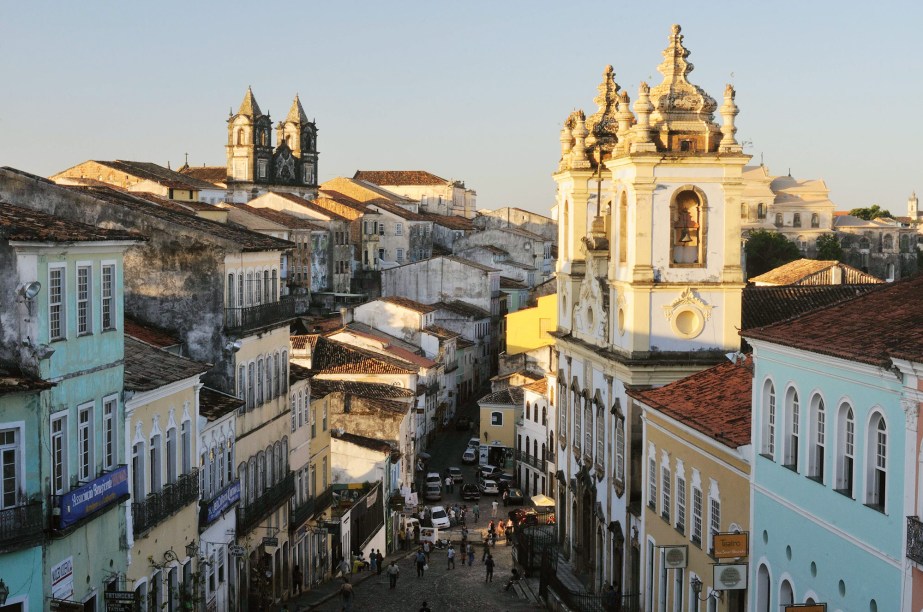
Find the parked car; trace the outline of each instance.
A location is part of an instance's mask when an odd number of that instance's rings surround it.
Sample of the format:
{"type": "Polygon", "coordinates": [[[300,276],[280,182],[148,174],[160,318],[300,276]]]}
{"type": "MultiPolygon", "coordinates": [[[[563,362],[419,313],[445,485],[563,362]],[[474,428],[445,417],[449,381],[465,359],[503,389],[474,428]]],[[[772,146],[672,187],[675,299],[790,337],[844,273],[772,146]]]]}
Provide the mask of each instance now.
{"type": "Polygon", "coordinates": [[[487,479],[487,478],[491,479],[496,480],[496,477],[502,474],[502,470],[495,466],[488,464],[478,466],[477,471],[479,477],[487,479]]]}
{"type": "Polygon", "coordinates": [[[451,478],[452,478],[453,484],[463,483],[464,477],[462,471],[459,467],[450,467],[446,470],[451,478]]]}
{"type": "Polygon", "coordinates": [[[436,471],[427,473],[425,481],[427,485],[433,484],[440,485],[444,482],[442,478],[436,471]]]}
{"type": "Polygon", "coordinates": [[[499,495],[499,490],[495,481],[487,479],[482,479],[479,484],[480,484],[480,489],[483,495],[499,495]]]}
{"type": "Polygon", "coordinates": [[[480,499],[481,495],[480,489],[477,485],[473,484],[464,484],[462,487],[462,496],[463,500],[476,500],[480,499]]]}
{"type": "Polygon", "coordinates": [[[433,506],[431,510],[431,519],[433,527],[442,528],[450,528],[450,521],[444,506],[433,506]]]}
{"type": "Polygon", "coordinates": [[[515,505],[522,505],[524,502],[524,494],[520,489],[516,488],[509,488],[506,493],[504,500],[504,506],[515,505]]]}
{"type": "Polygon", "coordinates": [[[442,499],[442,489],[441,485],[437,484],[427,484],[426,487],[424,497],[427,500],[433,501],[442,499]]]}
{"type": "Polygon", "coordinates": [[[473,437],[469,439],[467,446],[476,449],[480,447],[480,438],[476,437],[473,437]]]}
{"type": "Polygon", "coordinates": [[[499,481],[504,481],[510,483],[512,483],[515,479],[514,475],[503,472],[494,475],[495,479],[499,481]]]}
{"type": "Polygon", "coordinates": [[[470,429],[472,424],[471,419],[463,416],[456,419],[456,430],[462,431],[470,429]]]}
{"type": "Polygon", "coordinates": [[[469,447],[463,452],[462,458],[462,462],[466,464],[474,464],[477,460],[477,452],[473,448],[469,447]]]}

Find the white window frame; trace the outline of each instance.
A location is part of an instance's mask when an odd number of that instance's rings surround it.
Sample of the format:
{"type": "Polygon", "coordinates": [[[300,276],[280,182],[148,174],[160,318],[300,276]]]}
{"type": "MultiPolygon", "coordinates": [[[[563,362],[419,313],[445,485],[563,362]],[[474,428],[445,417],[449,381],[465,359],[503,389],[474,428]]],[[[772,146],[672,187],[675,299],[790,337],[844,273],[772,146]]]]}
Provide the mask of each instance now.
{"type": "Polygon", "coordinates": [[[159,493],[163,487],[163,437],[159,431],[151,435],[149,445],[148,461],[149,465],[150,481],[149,491],[152,493],[159,493]]]}
{"type": "Polygon", "coordinates": [[[404,257],[404,249],[402,248],[397,248],[396,251],[396,261],[399,263],[403,263],[404,257]]]}
{"type": "Polygon", "coordinates": [[[165,441],[165,452],[166,484],[174,484],[177,480],[179,474],[178,467],[178,449],[177,428],[174,426],[167,429],[165,441]]]}
{"type": "Polygon", "coordinates": [[[681,463],[678,462],[676,473],[676,489],[674,497],[676,510],[675,513],[676,519],[675,526],[681,533],[686,534],[686,483],[685,474],[681,463]]]}
{"type": "Polygon", "coordinates": [[[671,491],[672,478],[670,465],[668,457],[663,457],[661,461],[661,515],[665,520],[670,521],[670,515],[672,506],[671,499],[672,489],[671,491]]]}
{"type": "Polygon", "coordinates": [[[258,178],[263,179],[267,178],[268,170],[268,160],[264,159],[260,159],[257,161],[258,173],[258,178]]]}
{"type": "Polygon", "coordinates": [[[837,426],[837,467],[836,489],[852,498],[855,494],[855,483],[856,479],[855,468],[855,411],[852,406],[852,402],[842,402],[838,411],[837,426]]]}
{"type": "Polygon", "coordinates": [[[692,476],[692,494],[690,536],[690,540],[700,547],[702,543],[703,515],[703,494],[701,486],[701,478],[697,470],[693,469],[692,476]]]}
{"type": "Polygon", "coordinates": [[[102,402],[103,426],[102,435],[103,465],[103,469],[107,471],[115,469],[118,464],[118,446],[119,440],[117,423],[118,405],[118,398],[115,394],[103,398],[102,402]]]}
{"type": "Polygon", "coordinates": [[[93,310],[92,305],[93,285],[93,269],[92,262],[86,261],[79,261],[76,266],[76,274],[75,278],[76,288],[76,312],[77,336],[91,335],[93,332],[93,310]]]}
{"type": "Polygon", "coordinates": [[[624,468],[625,446],[625,439],[624,418],[617,418],[615,426],[615,464],[615,481],[624,483],[624,468]]]}
{"type": "Polygon", "coordinates": [[[800,438],[799,434],[800,430],[800,419],[801,415],[799,395],[797,389],[791,387],[786,391],[785,412],[785,432],[783,456],[783,465],[797,472],[798,470],[799,448],[800,438]]]}
{"type": "Polygon", "coordinates": [[[827,418],[824,399],[819,395],[815,394],[811,401],[810,406],[811,429],[809,442],[810,446],[808,476],[822,483],[825,481],[826,453],[826,430],[827,418]]]}
{"type": "Polygon", "coordinates": [[[67,274],[66,263],[49,264],[48,269],[48,304],[49,314],[48,325],[49,341],[65,340],[67,336],[67,274]],[[54,279],[56,275],[60,275],[57,290],[54,279]]]}
{"type": "Polygon", "coordinates": [[[90,402],[77,406],[78,421],[77,440],[78,461],[77,465],[79,482],[87,482],[95,478],[94,446],[95,442],[94,429],[94,403],[90,402]]]}
{"type": "Polygon", "coordinates": [[[763,399],[763,426],[761,448],[761,453],[769,459],[774,460],[775,443],[775,432],[777,412],[775,386],[772,380],[768,380],[764,382],[763,399]]]}
{"type": "Polygon", "coordinates": [[[100,314],[101,312],[100,328],[103,332],[116,329],[116,308],[117,300],[115,299],[117,266],[115,261],[105,260],[101,262],[100,289],[100,314]],[[107,275],[109,276],[108,282],[107,275]]]}
{"type": "Polygon", "coordinates": [[[22,432],[23,427],[5,425],[0,431],[0,477],[3,481],[0,485],[0,510],[16,507],[20,504],[20,494],[23,488],[24,466],[22,432]],[[12,494],[12,500],[9,504],[5,498],[8,494],[12,494]],[[9,471],[6,469],[11,461],[13,470],[9,471]],[[9,440],[2,440],[8,436],[9,440]]]}
{"type": "Polygon", "coordinates": [[[651,448],[648,455],[648,503],[649,507],[656,511],[658,498],[657,481],[658,476],[657,463],[653,448],[651,448]]]}
{"type": "Polygon", "coordinates": [[[866,466],[866,490],[865,501],[866,505],[885,512],[888,487],[887,459],[888,455],[888,433],[887,422],[881,412],[875,411],[869,420],[867,427],[866,466]],[[884,500],[879,493],[879,487],[884,488],[884,500]]]}
{"type": "Polygon", "coordinates": [[[146,495],[146,468],[147,462],[146,445],[143,440],[136,440],[132,447],[132,471],[133,479],[131,485],[131,495],[137,501],[142,501],[146,495]]]}
{"type": "Polygon", "coordinates": [[[709,518],[708,543],[708,550],[711,554],[714,549],[714,535],[721,532],[721,511],[720,492],[716,481],[712,480],[710,484],[708,504],[709,518]]]}
{"type": "Polygon", "coordinates": [[[181,454],[182,452],[181,465],[182,474],[187,475],[191,473],[192,449],[192,436],[191,419],[184,419],[181,424],[180,440],[181,454]]]}

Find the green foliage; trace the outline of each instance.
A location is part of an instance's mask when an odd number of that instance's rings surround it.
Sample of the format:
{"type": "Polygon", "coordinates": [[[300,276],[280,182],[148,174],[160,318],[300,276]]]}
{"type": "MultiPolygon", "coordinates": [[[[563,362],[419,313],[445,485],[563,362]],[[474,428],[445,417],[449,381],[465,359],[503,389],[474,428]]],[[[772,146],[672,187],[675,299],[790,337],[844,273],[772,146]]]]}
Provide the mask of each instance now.
{"type": "Polygon", "coordinates": [[[817,251],[815,259],[820,260],[829,260],[844,261],[844,253],[839,241],[835,234],[831,233],[829,234],[823,234],[819,236],[816,241],[816,247],[817,251]]]}
{"type": "Polygon", "coordinates": [[[850,210],[848,214],[866,220],[872,220],[881,217],[892,218],[893,216],[889,210],[880,208],[878,204],[873,204],[872,206],[864,208],[855,208],[850,210]]]}
{"type": "Polygon", "coordinates": [[[766,230],[754,230],[750,234],[745,246],[747,277],[752,278],[782,265],[801,258],[801,253],[796,244],[778,232],[766,230]]]}

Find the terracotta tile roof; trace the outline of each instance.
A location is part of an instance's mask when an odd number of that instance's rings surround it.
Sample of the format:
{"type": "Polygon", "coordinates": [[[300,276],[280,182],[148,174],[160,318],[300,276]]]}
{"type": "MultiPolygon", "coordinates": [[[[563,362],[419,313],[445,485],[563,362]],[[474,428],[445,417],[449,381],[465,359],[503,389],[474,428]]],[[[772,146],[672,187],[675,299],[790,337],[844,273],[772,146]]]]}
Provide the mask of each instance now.
{"type": "Polygon", "coordinates": [[[443,327],[434,325],[429,325],[422,330],[441,338],[445,339],[458,338],[461,334],[450,330],[443,327]]]}
{"type": "Polygon", "coordinates": [[[187,214],[194,214],[200,211],[221,211],[222,209],[216,206],[203,202],[193,201],[171,200],[149,192],[130,191],[116,187],[110,186],[110,188],[125,192],[131,194],[160,206],[173,210],[187,214]]]}
{"type": "Polygon", "coordinates": [[[244,252],[263,251],[284,251],[295,247],[294,243],[251,231],[234,225],[217,222],[158,206],[151,206],[149,202],[139,196],[104,187],[74,187],[68,186],[64,188],[88,194],[107,203],[123,207],[173,225],[200,232],[237,245],[244,252]]]}
{"type": "Polygon", "coordinates": [[[268,208],[255,207],[239,203],[228,203],[228,205],[251,214],[273,222],[290,229],[321,230],[326,229],[303,218],[298,217],[289,213],[268,208]]]}
{"type": "Polygon", "coordinates": [[[335,429],[331,429],[331,436],[342,441],[372,450],[379,451],[385,454],[390,454],[392,450],[391,446],[388,442],[381,440],[364,436],[353,434],[335,429]]]}
{"type": "Polygon", "coordinates": [[[523,282],[513,279],[502,276],[500,278],[500,285],[501,289],[527,289],[527,286],[523,282]]]}
{"type": "Polygon", "coordinates": [[[174,332],[139,321],[125,314],[124,319],[124,334],[158,348],[163,348],[170,347],[182,344],[182,340],[174,332]]]}
{"type": "Polygon", "coordinates": [[[384,296],[377,299],[382,301],[408,309],[421,314],[426,314],[437,310],[434,306],[421,303],[411,299],[397,296],[384,296]]]}
{"type": "Polygon", "coordinates": [[[761,275],[748,279],[752,282],[777,285],[792,285],[797,284],[823,271],[836,267],[843,269],[844,275],[848,274],[852,278],[861,278],[856,282],[880,283],[885,282],[877,278],[853,267],[835,260],[825,260],[799,259],[780,266],[761,275]]]}
{"type": "Polygon", "coordinates": [[[522,389],[518,387],[511,387],[491,393],[478,400],[477,404],[508,404],[516,406],[522,406],[524,395],[522,389]]]}
{"type": "Polygon", "coordinates": [[[419,213],[424,219],[432,222],[433,224],[455,230],[474,230],[475,226],[472,220],[464,217],[453,215],[442,215],[425,212],[419,213]]]}
{"type": "Polygon", "coordinates": [[[275,195],[312,211],[328,217],[330,220],[339,221],[349,221],[349,219],[341,215],[331,211],[321,206],[316,203],[297,196],[293,194],[282,192],[270,192],[275,195]]]}
{"type": "Polygon", "coordinates": [[[124,389],[135,391],[148,391],[201,374],[210,369],[211,365],[191,360],[160,349],[130,337],[125,337],[124,352],[124,389]]]}
{"type": "Polygon", "coordinates": [[[319,338],[320,338],[319,334],[307,334],[305,335],[299,335],[291,336],[290,339],[291,345],[294,350],[304,350],[310,347],[312,351],[316,345],[319,338]]]}
{"type": "Polygon", "coordinates": [[[307,335],[323,333],[328,333],[336,330],[342,328],[342,317],[339,314],[325,317],[300,317],[292,324],[292,335],[307,335]]]}
{"type": "Polygon", "coordinates": [[[881,285],[876,289],[850,300],[834,304],[791,320],[742,332],[745,338],[763,340],[816,353],[887,368],[892,357],[923,361],[923,295],[923,274],[888,285],[881,285]]]}
{"type": "Polygon", "coordinates": [[[438,309],[447,311],[468,318],[478,319],[491,318],[489,312],[476,306],[456,300],[449,302],[438,302],[432,305],[438,309]]]}
{"type": "MultiPolygon", "coordinates": [[[[367,349],[376,354],[386,355],[413,365],[424,368],[436,367],[437,363],[421,354],[421,350],[416,346],[362,323],[351,322],[344,328],[329,335],[347,334],[369,339],[379,344],[378,348],[367,349]]],[[[350,341],[345,339],[337,340],[354,347],[350,341]]]]}
{"type": "Polygon", "coordinates": [[[143,162],[119,160],[108,161],[98,160],[92,160],[96,163],[133,176],[143,180],[148,180],[172,188],[198,190],[212,190],[219,188],[215,185],[193,176],[177,172],[150,162],[143,162]]]}
{"type": "Polygon", "coordinates": [[[312,371],[316,373],[344,373],[411,374],[417,372],[417,368],[403,360],[384,355],[349,345],[322,337],[318,337],[315,342],[312,353],[312,371]]]}
{"type": "Polygon", "coordinates": [[[742,316],[741,329],[745,330],[765,326],[792,318],[842,301],[851,299],[880,287],[874,284],[861,285],[800,285],[778,286],[748,286],[744,288],[742,296],[742,316]]]}
{"type": "Polygon", "coordinates": [[[208,387],[204,387],[200,390],[199,397],[199,413],[207,419],[212,421],[222,417],[233,411],[240,409],[245,405],[244,401],[235,397],[208,387]]]}
{"type": "Polygon", "coordinates": [[[216,185],[226,183],[227,179],[227,170],[226,166],[203,166],[199,167],[184,167],[179,169],[179,172],[195,179],[216,185]]]}
{"type": "Polygon", "coordinates": [[[291,385],[302,380],[310,380],[312,373],[308,368],[295,363],[289,363],[289,384],[291,385]]]}
{"type": "Polygon", "coordinates": [[[457,340],[456,346],[458,350],[474,347],[475,343],[466,339],[463,337],[459,336],[457,340]]]}
{"type": "Polygon", "coordinates": [[[420,170],[402,171],[363,171],[359,170],[354,174],[353,179],[365,181],[378,185],[393,185],[397,186],[410,185],[445,185],[451,182],[428,172],[420,170]]]}
{"type": "Polygon", "coordinates": [[[545,377],[532,383],[527,384],[520,387],[524,390],[527,390],[535,392],[542,395],[546,394],[547,390],[547,385],[548,381],[547,377],[545,377]]]}
{"type": "Polygon", "coordinates": [[[56,385],[47,381],[34,377],[23,372],[18,366],[11,364],[0,364],[0,395],[5,395],[17,393],[21,393],[38,392],[42,390],[51,388],[56,385]]]}
{"type": "Polygon", "coordinates": [[[314,377],[311,382],[311,397],[322,397],[335,392],[344,392],[363,397],[386,399],[403,398],[409,398],[414,396],[413,390],[386,384],[344,380],[330,380],[314,377]]]}
{"type": "Polygon", "coordinates": [[[627,394],[657,411],[706,435],[731,448],[736,448],[750,444],[751,432],[751,398],[753,367],[752,358],[748,357],[738,364],[729,361],[707,369],[659,388],[646,390],[628,390],[627,394]]]}
{"type": "Polygon", "coordinates": [[[461,252],[465,252],[475,250],[485,251],[491,253],[499,255],[509,256],[510,252],[494,245],[474,245],[463,249],[462,248],[461,252]]]}
{"type": "MultiPolygon", "coordinates": [[[[382,197],[377,197],[361,202],[363,212],[369,207],[376,207],[383,210],[410,221],[428,221],[422,214],[409,210],[382,197]]],[[[346,198],[358,203],[359,201],[343,193],[333,190],[327,189],[322,192],[329,195],[336,201],[346,198]]]]}
{"type": "Polygon", "coordinates": [[[50,214],[16,206],[0,201],[0,235],[10,241],[39,242],[86,242],[109,241],[143,241],[147,239],[138,233],[122,230],[104,229],[54,216],[50,214]]]}

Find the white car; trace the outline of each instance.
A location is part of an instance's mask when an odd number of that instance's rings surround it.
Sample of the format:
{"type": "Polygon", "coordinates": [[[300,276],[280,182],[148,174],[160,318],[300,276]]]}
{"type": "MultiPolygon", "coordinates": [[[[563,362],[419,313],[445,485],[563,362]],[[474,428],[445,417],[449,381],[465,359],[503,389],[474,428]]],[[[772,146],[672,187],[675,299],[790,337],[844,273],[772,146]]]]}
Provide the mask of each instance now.
{"type": "Polygon", "coordinates": [[[477,437],[473,437],[469,439],[468,443],[468,447],[475,449],[476,449],[480,447],[480,439],[477,437]]]}
{"type": "Polygon", "coordinates": [[[468,464],[475,463],[477,459],[477,455],[475,450],[469,446],[464,452],[462,458],[462,463],[468,464]]]}
{"type": "Polygon", "coordinates": [[[440,528],[450,528],[450,521],[444,506],[433,506],[431,510],[431,518],[433,527],[440,528]]]}
{"type": "Polygon", "coordinates": [[[443,481],[439,473],[433,472],[429,472],[426,476],[425,483],[428,485],[433,484],[441,486],[443,481]]]}
{"type": "Polygon", "coordinates": [[[487,495],[498,495],[499,491],[498,486],[496,482],[492,480],[481,480],[480,487],[482,494],[487,495]]]}

